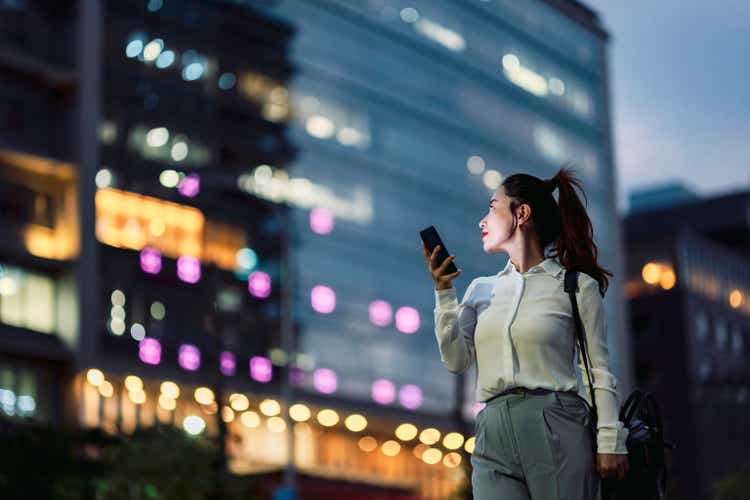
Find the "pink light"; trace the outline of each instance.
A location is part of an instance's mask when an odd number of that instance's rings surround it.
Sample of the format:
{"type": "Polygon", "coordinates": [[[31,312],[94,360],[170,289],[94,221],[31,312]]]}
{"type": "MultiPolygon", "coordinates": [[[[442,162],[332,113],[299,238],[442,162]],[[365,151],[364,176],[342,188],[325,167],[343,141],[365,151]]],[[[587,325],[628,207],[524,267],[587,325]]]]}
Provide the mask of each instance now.
{"type": "Polygon", "coordinates": [[[391,323],[392,317],[392,309],[389,303],[383,300],[375,300],[370,303],[369,310],[369,318],[372,323],[377,326],[384,327],[391,323]]]}
{"type": "Polygon", "coordinates": [[[405,306],[398,309],[395,316],[397,329],[403,333],[407,334],[411,334],[417,331],[420,325],[420,320],[418,311],[410,306],[405,306]]]}
{"type": "Polygon", "coordinates": [[[157,339],[146,337],[139,342],[139,357],[142,362],[152,365],[159,365],[161,358],[161,344],[157,339]]]}
{"type": "Polygon", "coordinates": [[[251,273],[248,279],[248,290],[252,296],[260,298],[267,298],[271,292],[271,278],[267,273],[260,271],[256,271],[251,273]]]}
{"type": "Polygon", "coordinates": [[[179,278],[183,281],[192,284],[196,283],[200,280],[201,274],[201,269],[199,260],[197,258],[189,256],[183,256],[178,258],[177,263],[177,273],[179,278]]]}
{"type": "Polygon", "coordinates": [[[200,351],[196,346],[188,344],[184,344],[179,347],[178,354],[178,363],[184,370],[195,371],[200,367],[201,357],[200,351]]]}
{"type": "Polygon", "coordinates": [[[145,273],[152,274],[157,274],[161,271],[162,265],[162,260],[160,251],[151,247],[144,247],[140,253],[140,264],[141,268],[145,273]]]}
{"type": "Polygon", "coordinates": [[[291,367],[289,371],[289,379],[291,384],[296,386],[300,386],[304,384],[305,378],[305,372],[301,368],[295,367],[291,367]]]}
{"type": "Polygon", "coordinates": [[[178,190],[183,196],[190,197],[195,197],[199,193],[200,189],[200,179],[198,174],[189,174],[183,178],[180,182],[178,186],[178,190]]]}
{"type": "Polygon", "coordinates": [[[270,359],[262,356],[255,356],[250,359],[250,374],[253,379],[259,382],[264,382],[262,383],[270,382],[272,377],[272,367],[270,359]]]}
{"type": "Polygon", "coordinates": [[[327,314],[334,311],[336,304],[336,299],[335,292],[329,287],[322,285],[316,285],[311,292],[311,303],[314,310],[320,313],[327,314]]]}
{"type": "Polygon", "coordinates": [[[310,215],[310,227],[315,233],[322,234],[328,234],[332,231],[334,224],[334,220],[331,211],[326,208],[319,207],[311,210],[310,215]]]}
{"type": "Polygon", "coordinates": [[[395,398],[395,387],[393,383],[386,379],[379,379],[373,382],[371,390],[371,394],[374,401],[380,404],[389,404],[393,402],[395,398]]]}
{"type": "Polygon", "coordinates": [[[399,400],[401,405],[408,409],[414,410],[422,405],[423,398],[421,389],[417,386],[412,384],[408,384],[401,387],[399,391],[399,400]]]}
{"type": "Polygon", "coordinates": [[[472,412],[474,416],[475,419],[477,415],[486,405],[486,403],[479,402],[475,402],[472,408],[472,412]]]}
{"type": "Polygon", "coordinates": [[[220,353],[220,370],[223,375],[228,376],[233,376],[236,371],[236,359],[234,354],[227,351],[225,351],[220,353]]]}
{"type": "Polygon", "coordinates": [[[314,371],[313,376],[313,386],[320,392],[326,394],[330,394],[336,391],[337,387],[337,378],[336,374],[333,370],[326,368],[319,368],[314,371]]]}

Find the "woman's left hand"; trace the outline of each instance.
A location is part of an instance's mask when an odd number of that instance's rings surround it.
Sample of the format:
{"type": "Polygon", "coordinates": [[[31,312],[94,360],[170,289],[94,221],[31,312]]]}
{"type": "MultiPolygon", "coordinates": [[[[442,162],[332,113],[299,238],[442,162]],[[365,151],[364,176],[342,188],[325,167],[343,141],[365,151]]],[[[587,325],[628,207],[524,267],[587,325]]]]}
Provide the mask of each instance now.
{"type": "Polygon", "coordinates": [[[615,454],[599,453],[597,456],[597,471],[601,478],[606,478],[613,477],[619,480],[624,479],[626,473],[629,468],[629,463],[627,454],[615,454]]]}

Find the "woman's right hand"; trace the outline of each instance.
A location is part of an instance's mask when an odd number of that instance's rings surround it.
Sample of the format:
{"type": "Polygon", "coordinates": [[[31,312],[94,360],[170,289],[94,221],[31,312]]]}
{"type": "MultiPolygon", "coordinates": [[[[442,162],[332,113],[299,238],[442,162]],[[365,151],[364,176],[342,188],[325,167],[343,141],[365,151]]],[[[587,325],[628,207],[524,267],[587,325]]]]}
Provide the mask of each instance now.
{"type": "Polygon", "coordinates": [[[455,259],[455,255],[452,255],[447,258],[439,265],[437,263],[437,255],[441,245],[437,245],[434,249],[431,256],[422,240],[421,244],[424,256],[428,265],[436,290],[444,290],[452,287],[452,280],[456,278],[463,270],[459,269],[454,273],[450,274],[445,274],[447,265],[455,259]]]}

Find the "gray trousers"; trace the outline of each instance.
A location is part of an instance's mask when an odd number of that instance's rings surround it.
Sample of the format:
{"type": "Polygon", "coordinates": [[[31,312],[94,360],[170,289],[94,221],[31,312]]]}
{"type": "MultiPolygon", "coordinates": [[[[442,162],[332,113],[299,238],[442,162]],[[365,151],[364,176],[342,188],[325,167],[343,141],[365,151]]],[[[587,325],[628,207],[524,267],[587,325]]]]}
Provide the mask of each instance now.
{"type": "Polygon", "coordinates": [[[475,428],[475,448],[471,456],[473,497],[478,500],[599,500],[601,484],[596,468],[595,445],[589,425],[591,416],[587,402],[574,392],[551,391],[544,393],[507,393],[490,400],[477,416],[475,428]]]}

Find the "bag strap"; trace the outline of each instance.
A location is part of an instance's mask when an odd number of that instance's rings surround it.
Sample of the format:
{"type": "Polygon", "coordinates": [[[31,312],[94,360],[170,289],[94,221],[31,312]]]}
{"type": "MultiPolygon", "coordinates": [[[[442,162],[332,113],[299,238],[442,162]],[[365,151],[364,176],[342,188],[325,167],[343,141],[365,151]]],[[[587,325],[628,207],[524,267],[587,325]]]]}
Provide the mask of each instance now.
{"type": "Polygon", "coordinates": [[[570,298],[575,327],[575,332],[579,347],[579,355],[583,358],[587,379],[588,377],[592,408],[592,414],[594,425],[594,430],[596,430],[596,423],[598,418],[598,414],[594,394],[594,387],[592,379],[593,376],[590,369],[591,363],[587,350],[587,342],[583,333],[584,329],[578,308],[577,301],[575,293],[577,288],[578,278],[578,271],[570,270],[565,270],[564,287],[570,298]]]}

